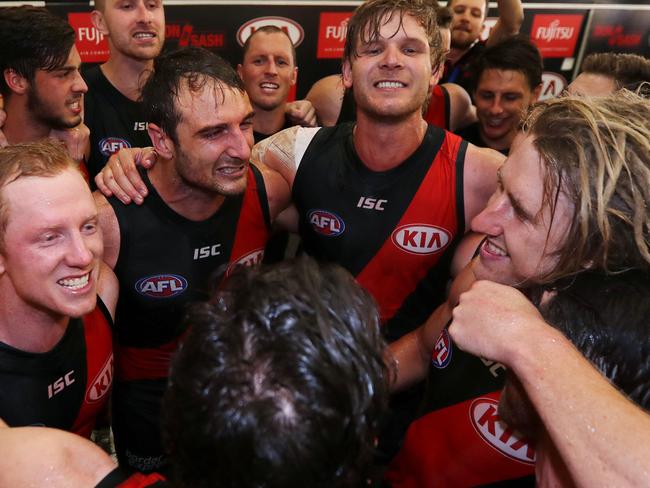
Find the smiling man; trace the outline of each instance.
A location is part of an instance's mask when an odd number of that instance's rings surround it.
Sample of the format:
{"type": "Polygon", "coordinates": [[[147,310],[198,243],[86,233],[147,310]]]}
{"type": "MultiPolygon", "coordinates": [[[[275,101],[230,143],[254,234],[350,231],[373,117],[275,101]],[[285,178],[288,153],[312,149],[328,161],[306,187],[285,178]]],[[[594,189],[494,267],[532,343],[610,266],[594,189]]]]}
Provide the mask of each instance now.
{"type": "Polygon", "coordinates": [[[88,130],[82,121],[83,99],[87,87],[79,72],[81,61],[74,44],[75,32],[67,23],[44,8],[24,7],[0,8],[0,73],[0,92],[3,98],[6,117],[2,130],[9,144],[37,141],[49,137],[55,138],[65,143],[71,157],[78,162],[83,160],[88,147],[88,130]]]}
{"type": "Polygon", "coordinates": [[[529,106],[536,102],[541,91],[543,66],[542,59],[537,47],[528,39],[522,36],[516,36],[485,49],[478,57],[474,65],[475,90],[473,95],[478,121],[457,133],[468,141],[481,147],[489,147],[507,155],[518,130],[521,120],[529,106]]]}
{"type": "Polygon", "coordinates": [[[227,63],[207,50],[192,48],[157,57],[152,75],[143,89],[143,104],[147,109],[148,131],[161,161],[144,175],[150,195],[141,206],[125,206],[115,198],[98,197],[106,250],[106,262],[115,269],[122,291],[116,315],[116,381],[113,399],[113,426],[118,457],[121,463],[142,471],[158,470],[165,464],[159,429],[160,404],[166,384],[170,360],[186,330],[181,320],[187,304],[207,298],[218,282],[216,274],[239,264],[253,264],[261,261],[272,219],[289,201],[288,187],[280,176],[271,172],[262,173],[249,162],[253,134],[252,125],[253,112],[241,80],[227,63]]]}
{"type": "Polygon", "coordinates": [[[111,270],[102,265],[102,239],[97,222],[97,211],[87,184],[78,168],[57,142],[43,142],[13,145],[0,150],[0,417],[11,426],[41,425],[63,429],[88,437],[94,427],[96,418],[106,408],[113,375],[111,324],[117,298],[117,283],[111,270]]]}

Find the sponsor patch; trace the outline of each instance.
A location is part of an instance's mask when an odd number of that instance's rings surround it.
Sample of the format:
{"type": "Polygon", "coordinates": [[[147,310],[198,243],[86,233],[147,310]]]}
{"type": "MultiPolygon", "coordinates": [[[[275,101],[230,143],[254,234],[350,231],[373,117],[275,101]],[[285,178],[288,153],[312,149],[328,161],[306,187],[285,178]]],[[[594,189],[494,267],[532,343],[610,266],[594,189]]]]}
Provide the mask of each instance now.
{"type": "Polygon", "coordinates": [[[169,298],[181,294],[188,288],[188,281],[183,277],[178,275],[168,274],[163,274],[142,278],[136,282],[135,287],[136,291],[142,295],[154,298],[169,298]]]}
{"type": "Polygon", "coordinates": [[[295,47],[299,46],[302,42],[304,38],[304,30],[299,23],[289,18],[276,16],[270,16],[268,17],[259,17],[248,21],[239,28],[236,37],[238,42],[242,47],[250,35],[258,29],[262,27],[271,25],[279,28],[287,34],[295,47]]]}
{"type": "Polygon", "coordinates": [[[261,264],[264,256],[264,248],[260,248],[246,254],[230,264],[226,272],[226,276],[229,276],[237,267],[242,266],[251,267],[256,265],[261,264]]]}
{"type": "Polygon", "coordinates": [[[407,224],[399,227],[393,231],[391,238],[394,245],[408,253],[420,255],[426,255],[438,252],[447,246],[450,240],[450,233],[442,228],[426,224],[407,224]]]}
{"type": "Polygon", "coordinates": [[[108,392],[112,383],[113,375],[113,362],[114,364],[113,354],[111,354],[102,368],[93,380],[88,384],[90,385],[86,393],[86,403],[95,403],[101,400],[108,392]]]}
{"type": "Polygon", "coordinates": [[[308,221],[316,233],[330,237],[334,237],[342,234],[345,229],[345,224],[341,217],[334,213],[324,210],[315,209],[310,211],[308,214],[308,221]]]}
{"type": "Polygon", "coordinates": [[[109,48],[107,39],[93,25],[90,12],[82,12],[80,13],[68,13],[68,22],[75,31],[75,45],[83,63],[102,63],[108,60],[109,54],[109,48]]]}
{"type": "Polygon", "coordinates": [[[534,16],[531,32],[531,39],[536,45],[544,58],[556,58],[569,57],[573,56],[584,16],[583,14],[576,14],[572,15],[564,14],[538,14],[534,16]]]}
{"type": "Polygon", "coordinates": [[[100,151],[104,156],[109,157],[114,154],[118,152],[121,148],[130,148],[131,146],[129,142],[123,139],[115,137],[109,137],[99,140],[99,147],[100,151]]]}
{"type": "Polygon", "coordinates": [[[534,449],[527,440],[523,439],[520,434],[512,429],[504,422],[499,417],[497,412],[498,402],[490,398],[478,398],[471,403],[469,413],[471,422],[475,430],[488,445],[506,457],[525,464],[534,465],[535,461],[535,453],[534,449]]]}
{"type": "Polygon", "coordinates": [[[542,87],[539,98],[539,101],[559,97],[567,86],[567,81],[562,75],[552,72],[543,72],[542,77],[542,87]]]}
{"type": "Polygon", "coordinates": [[[319,32],[317,47],[317,58],[322,59],[333,58],[340,59],[343,53],[347,30],[347,24],[353,12],[324,12],[320,13],[319,32]]]}
{"type": "Polygon", "coordinates": [[[452,342],[446,328],[441,333],[434,346],[431,357],[431,364],[438,369],[443,369],[447,367],[451,360],[453,348],[452,347],[452,342]]]}

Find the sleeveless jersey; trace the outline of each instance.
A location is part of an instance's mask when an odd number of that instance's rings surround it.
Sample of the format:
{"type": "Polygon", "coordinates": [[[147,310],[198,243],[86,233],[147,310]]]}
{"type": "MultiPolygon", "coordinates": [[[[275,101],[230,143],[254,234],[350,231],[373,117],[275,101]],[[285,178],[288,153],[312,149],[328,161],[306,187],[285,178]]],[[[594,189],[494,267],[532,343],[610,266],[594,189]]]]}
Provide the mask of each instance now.
{"type": "Polygon", "coordinates": [[[434,276],[429,272],[441,265],[455,242],[464,232],[463,165],[467,143],[455,135],[430,125],[421,145],[409,158],[397,167],[383,172],[372,172],[358,158],[352,140],[352,123],[319,130],[310,143],[299,166],[293,186],[293,200],[300,215],[300,231],[305,251],[319,259],[337,262],[350,272],[377,300],[389,341],[421,324],[436,305],[436,296],[422,290],[433,283],[440,304],[448,276],[434,276]],[[394,323],[393,318],[400,318],[400,324],[394,323]]]}
{"type": "Polygon", "coordinates": [[[226,198],[217,212],[205,221],[195,222],[182,217],[165,204],[143,172],[143,178],[149,190],[149,195],[141,206],[123,204],[113,197],[109,199],[119,223],[121,237],[119,258],[114,269],[120,283],[120,297],[117,308],[115,325],[116,379],[124,380],[166,378],[170,359],[185,331],[182,319],[187,307],[191,303],[208,299],[218,283],[217,278],[220,272],[228,272],[237,264],[254,264],[261,261],[270,226],[268,201],[261,173],[252,164],[248,171],[246,191],[241,195],[226,198]]]}
{"type": "Polygon", "coordinates": [[[519,434],[508,427],[498,416],[497,407],[501,389],[505,380],[505,367],[500,363],[482,359],[464,352],[454,345],[445,328],[438,340],[432,355],[428,382],[421,415],[410,425],[402,448],[387,472],[386,478],[394,488],[493,486],[503,486],[534,487],[534,468],[535,454],[531,445],[519,434]]]}
{"type": "MultiPolygon", "coordinates": [[[[427,109],[423,116],[427,123],[443,129],[449,130],[450,124],[450,100],[448,92],[444,86],[436,85],[433,89],[427,105],[427,109]]],[[[337,125],[348,122],[356,121],[356,114],[354,98],[351,90],[346,89],[342,101],[341,109],[337,121],[337,125]]]]}
{"type": "Polygon", "coordinates": [[[98,297],[97,307],[90,313],[78,319],[71,319],[63,336],[53,349],[44,353],[32,353],[19,350],[0,342],[0,417],[13,427],[35,425],[57,428],[72,432],[89,438],[97,417],[103,411],[107,403],[113,376],[113,359],[110,315],[98,297]]]}
{"type": "Polygon", "coordinates": [[[147,124],[144,118],[142,104],[128,99],[111,84],[101,71],[100,66],[95,65],[82,72],[89,89],[84,98],[84,120],[90,131],[90,141],[91,147],[90,156],[86,164],[91,177],[90,181],[94,182],[94,177],[104,166],[111,155],[124,147],[142,147],[151,146],[151,142],[147,132],[147,124]]]}

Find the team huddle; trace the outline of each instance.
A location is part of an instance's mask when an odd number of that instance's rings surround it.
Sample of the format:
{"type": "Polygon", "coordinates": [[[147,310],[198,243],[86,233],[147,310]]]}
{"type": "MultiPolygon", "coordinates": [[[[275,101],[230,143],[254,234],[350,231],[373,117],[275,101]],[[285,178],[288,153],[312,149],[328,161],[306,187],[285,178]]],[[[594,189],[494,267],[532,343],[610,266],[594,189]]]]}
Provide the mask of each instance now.
{"type": "Polygon", "coordinates": [[[286,33],[273,25],[258,29],[244,43],[241,63],[234,67],[208,50],[193,47],[162,53],[165,27],[163,0],[96,0],[92,23],[109,40],[110,58],[102,66],[82,67],[71,26],[42,7],[0,8],[0,94],[0,384],[0,482],[1,486],[198,487],[386,486],[395,488],[486,486],[638,486],[647,482],[650,454],[650,189],[650,99],[644,97],[650,77],[650,61],[640,56],[608,53],[589,56],[564,96],[540,102],[542,59],[533,42],[518,33],[524,16],[520,0],[499,0],[499,19],[486,42],[478,39],[488,9],[485,0],[452,0],[443,8],[433,0],[366,0],[349,20],[341,73],[316,82],[304,100],[287,101],[297,74],[295,49],[286,33]],[[110,432],[110,441],[95,443],[98,432],[110,432]],[[111,140],[130,146],[115,153],[111,140]]]}

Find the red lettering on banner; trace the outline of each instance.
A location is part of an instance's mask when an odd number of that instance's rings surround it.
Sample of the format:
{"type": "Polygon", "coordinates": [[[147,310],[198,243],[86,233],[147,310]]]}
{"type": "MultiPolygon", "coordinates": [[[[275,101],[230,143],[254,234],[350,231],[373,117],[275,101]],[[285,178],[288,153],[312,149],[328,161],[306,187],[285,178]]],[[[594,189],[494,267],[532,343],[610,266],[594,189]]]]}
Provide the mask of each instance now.
{"type": "Polygon", "coordinates": [[[68,22],[73,28],[76,34],[75,45],[83,63],[98,63],[107,61],[109,56],[108,40],[95,28],[92,22],[90,12],[83,13],[68,13],[68,22]]]}
{"type": "Polygon", "coordinates": [[[347,23],[353,12],[322,12],[320,16],[319,32],[317,52],[317,58],[341,58],[343,53],[347,29],[347,23]]]}
{"type": "Polygon", "coordinates": [[[582,14],[569,15],[563,14],[538,14],[534,16],[531,32],[531,39],[537,46],[543,57],[548,58],[572,57],[574,53],[584,15],[582,14]]]}

